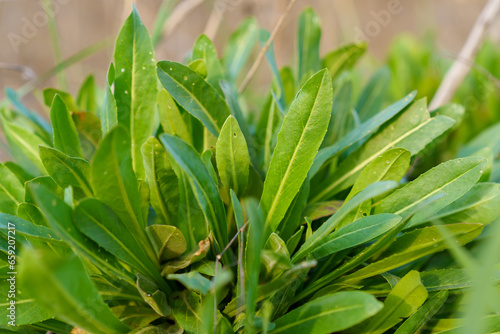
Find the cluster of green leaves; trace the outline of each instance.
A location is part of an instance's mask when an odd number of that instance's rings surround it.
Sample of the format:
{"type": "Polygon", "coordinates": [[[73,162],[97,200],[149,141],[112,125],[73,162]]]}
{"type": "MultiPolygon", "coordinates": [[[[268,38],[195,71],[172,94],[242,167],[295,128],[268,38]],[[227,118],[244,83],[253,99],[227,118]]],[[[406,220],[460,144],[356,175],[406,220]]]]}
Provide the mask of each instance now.
{"type": "MultiPolygon", "coordinates": [[[[443,140],[460,123],[463,109],[453,104],[428,112],[426,98],[417,99],[415,90],[385,108],[378,80],[387,76],[383,68],[357,93],[353,68],[366,49],[366,44],[349,44],[320,58],[319,43],[321,32],[318,18],[310,8],[300,15],[296,67],[277,68],[272,46],[266,54],[273,78],[269,95],[251,102],[255,95],[238,93],[237,84],[255,47],[270,37],[251,17],[233,33],[221,58],[209,37],[199,36],[186,62],[156,61],[152,41],[135,8],[120,32],[103,93],[98,90],[92,77],[86,79],[76,99],[62,90],[46,89],[42,97],[50,110],[51,125],[24,106],[14,90],[6,91],[11,107],[1,110],[1,124],[15,162],[0,164],[0,237],[7,242],[11,224],[15,225],[17,285],[15,328],[8,325],[7,301],[1,304],[0,330],[9,333],[70,333],[76,327],[88,333],[385,333],[413,333],[423,330],[441,333],[499,331],[498,251],[500,185],[490,181],[500,146],[498,131],[488,130],[462,148],[460,155],[410,179],[411,167],[430,145],[443,140]],[[479,291],[471,301],[461,298],[471,286],[479,291]],[[469,310],[479,317],[471,325],[464,316],[469,310]],[[473,309],[479,299],[482,309],[473,309]]],[[[6,279],[14,262],[6,242],[0,248],[1,291],[9,289],[6,279]]]]}

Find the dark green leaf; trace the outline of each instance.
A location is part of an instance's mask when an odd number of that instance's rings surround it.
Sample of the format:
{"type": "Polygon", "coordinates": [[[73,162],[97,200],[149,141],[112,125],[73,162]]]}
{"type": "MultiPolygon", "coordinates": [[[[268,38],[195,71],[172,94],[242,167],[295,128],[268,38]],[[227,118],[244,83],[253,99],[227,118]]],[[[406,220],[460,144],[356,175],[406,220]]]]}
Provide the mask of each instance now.
{"type": "Polygon", "coordinates": [[[158,64],[157,74],[160,81],[165,88],[179,104],[191,114],[202,122],[205,127],[215,136],[217,137],[223,124],[230,113],[229,109],[225,101],[213,87],[198,74],[189,68],[181,64],[169,61],[160,61],[158,64]]]}
{"type": "Polygon", "coordinates": [[[191,146],[180,139],[167,134],[162,134],[160,138],[169,155],[189,177],[188,180],[199,204],[214,234],[218,244],[221,250],[228,242],[226,217],[224,206],[217,187],[201,159],[191,146]]]}
{"type": "Polygon", "coordinates": [[[136,284],[137,284],[137,288],[146,303],[148,303],[159,315],[163,316],[167,316],[171,314],[171,309],[167,301],[165,293],[158,288],[158,286],[147,278],[139,274],[138,273],[136,284]]]}
{"type": "Polygon", "coordinates": [[[79,158],[69,156],[55,149],[43,146],[40,146],[39,150],[40,152],[40,157],[48,173],[61,188],[66,188],[70,186],[81,189],[86,196],[92,196],[92,191],[89,183],[90,175],[90,165],[86,160],[79,158]]]}
{"type": "Polygon", "coordinates": [[[316,249],[313,253],[313,257],[317,259],[351,247],[357,246],[374,239],[392,229],[401,221],[401,217],[391,214],[379,214],[360,219],[340,229],[329,235],[322,241],[323,245],[316,249]]]}

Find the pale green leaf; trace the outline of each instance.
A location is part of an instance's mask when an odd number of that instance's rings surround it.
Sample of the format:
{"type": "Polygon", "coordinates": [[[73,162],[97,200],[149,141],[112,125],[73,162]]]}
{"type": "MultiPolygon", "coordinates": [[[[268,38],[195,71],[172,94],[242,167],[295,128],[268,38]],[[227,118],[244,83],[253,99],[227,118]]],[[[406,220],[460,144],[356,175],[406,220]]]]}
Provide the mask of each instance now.
{"type": "Polygon", "coordinates": [[[293,199],[301,187],[326,132],[331,109],[332,93],[331,79],[327,71],[323,70],[319,72],[307,82],[298,94],[284,120],[266,179],[261,200],[261,205],[267,215],[266,224],[273,232],[277,228],[293,199]]]}
{"type": "Polygon", "coordinates": [[[363,333],[378,334],[382,334],[399,322],[404,318],[408,317],[415,313],[420,306],[424,303],[428,295],[427,291],[421,282],[419,273],[416,271],[411,271],[400,280],[384,301],[384,308],[376,315],[375,315],[364,329],[363,333]]]}
{"type": "Polygon", "coordinates": [[[382,309],[383,305],[372,296],[363,292],[353,291],[341,292],[316,299],[303,305],[296,309],[289,312],[284,316],[274,321],[276,327],[270,334],[283,333],[305,333],[326,334],[343,330],[351,327],[376,314],[382,309]]]}
{"type": "Polygon", "coordinates": [[[233,116],[229,116],[222,128],[216,146],[216,157],[218,173],[222,183],[226,189],[233,189],[236,194],[242,194],[246,189],[248,180],[250,161],[247,144],[237,121],[233,116]]]}
{"type": "Polygon", "coordinates": [[[135,172],[139,178],[143,178],[144,174],[143,161],[141,153],[142,144],[151,136],[153,130],[154,116],[156,110],[157,82],[155,71],[155,56],[150,36],[134,5],[132,13],[127,19],[122,27],[117,39],[114,52],[115,72],[116,76],[114,86],[114,92],[117,108],[117,116],[118,124],[122,124],[129,132],[131,138],[132,156],[132,161],[135,172]]]}

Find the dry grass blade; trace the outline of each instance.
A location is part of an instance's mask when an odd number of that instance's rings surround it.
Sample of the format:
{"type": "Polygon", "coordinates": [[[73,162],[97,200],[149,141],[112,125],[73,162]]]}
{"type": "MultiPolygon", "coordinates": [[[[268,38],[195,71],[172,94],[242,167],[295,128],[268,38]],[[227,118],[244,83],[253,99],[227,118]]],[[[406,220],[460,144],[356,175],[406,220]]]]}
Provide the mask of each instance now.
{"type": "Polygon", "coordinates": [[[284,21],[286,17],[287,17],[296,1],[297,0],[290,0],[290,1],[285,10],[279,19],[274,28],[269,38],[264,46],[259,53],[256,59],[248,73],[239,89],[239,95],[243,92],[249,83],[256,71],[261,62],[276,36],[284,21]]]}
{"type": "Polygon", "coordinates": [[[474,25],[469,35],[456,60],[448,71],[429,106],[429,110],[433,110],[449,102],[467,74],[470,69],[470,60],[473,59],[483,38],[484,34],[496,16],[500,9],[500,0],[489,0],[474,25]]]}

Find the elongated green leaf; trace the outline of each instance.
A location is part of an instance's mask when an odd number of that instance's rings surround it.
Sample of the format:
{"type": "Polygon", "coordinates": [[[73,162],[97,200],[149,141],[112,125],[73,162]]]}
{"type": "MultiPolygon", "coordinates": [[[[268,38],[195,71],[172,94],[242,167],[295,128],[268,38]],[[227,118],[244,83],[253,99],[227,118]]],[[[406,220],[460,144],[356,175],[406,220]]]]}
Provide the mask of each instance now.
{"type": "MultiPolygon", "coordinates": [[[[332,283],[336,279],[360,265],[364,263],[393,242],[395,237],[404,229],[409,222],[412,216],[408,217],[408,218],[401,220],[399,224],[372,244],[361,251],[352,258],[334,270],[313,281],[307,288],[303,289],[299,295],[295,297],[295,302],[305,297],[332,283]]],[[[444,196],[442,195],[437,195],[427,199],[414,209],[414,213],[444,196]]]]}
{"type": "Polygon", "coordinates": [[[236,119],[230,115],[222,127],[216,146],[216,155],[217,167],[222,184],[228,189],[233,189],[236,194],[242,194],[246,189],[249,174],[250,160],[248,149],[245,139],[236,119]]]}
{"type": "Polygon", "coordinates": [[[289,111],[284,120],[266,179],[261,200],[261,205],[267,217],[266,224],[271,230],[275,231],[293,199],[299,190],[306,176],[326,132],[331,109],[332,93],[331,79],[327,71],[323,70],[314,75],[304,86],[291,106],[289,111]]]}
{"type": "Polygon", "coordinates": [[[220,89],[219,81],[224,78],[222,67],[218,58],[217,51],[214,45],[210,39],[205,35],[200,35],[196,41],[192,53],[192,60],[201,59],[205,61],[208,74],[206,78],[206,81],[219,92],[222,94],[221,87],[220,89]]]}
{"type": "Polygon", "coordinates": [[[374,73],[362,91],[356,106],[356,110],[358,113],[360,118],[363,122],[377,114],[381,110],[389,92],[391,76],[389,68],[384,66],[374,73]]]}
{"type": "Polygon", "coordinates": [[[265,241],[263,234],[264,234],[265,224],[263,212],[258,206],[257,200],[250,199],[243,203],[248,216],[249,222],[248,236],[245,254],[246,258],[245,265],[245,286],[246,294],[245,298],[246,312],[246,329],[248,333],[255,333],[256,331],[254,322],[256,306],[258,295],[258,285],[262,251],[265,241]]]}
{"type": "Polygon", "coordinates": [[[406,173],[409,167],[411,154],[408,150],[397,148],[385,152],[380,156],[374,159],[360,174],[346,199],[346,201],[350,200],[353,196],[370,184],[381,181],[388,180],[399,182],[406,173]]]}
{"type": "Polygon", "coordinates": [[[165,150],[156,138],[152,137],[143,144],[142,151],[146,175],[146,181],[149,186],[150,194],[150,202],[156,213],[162,222],[169,225],[176,225],[179,207],[179,192],[178,179],[167,157],[165,150]]]}
{"type": "Polygon", "coordinates": [[[444,207],[453,202],[467,192],[479,179],[486,162],[484,158],[476,157],[469,157],[471,158],[457,159],[443,163],[420,176],[420,177],[398,190],[374,206],[374,213],[380,213],[385,212],[394,213],[406,218],[412,209],[427,198],[431,197],[438,194],[447,194],[443,198],[431,204],[416,214],[409,226],[415,225],[423,221],[432,214],[444,207]]]}
{"type": "MultiPolygon", "coordinates": [[[[283,82],[276,62],[274,50],[274,43],[271,43],[269,47],[266,52],[266,58],[273,74],[273,82],[272,93],[273,97],[279,108],[282,113],[286,113],[286,104],[284,88],[283,82]]],[[[267,42],[271,37],[270,32],[262,28],[259,33],[259,39],[260,45],[264,48],[267,42]]],[[[307,78],[312,75],[316,71],[312,72],[312,70],[310,74],[307,78]]]]}
{"type": "Polygon", "coordinates": [[[117,117],[118,123],[123,125],[130,132],[132,148],[132,160],[135,173],[140,178],[144,177],[143,161],[140,149],[144,142],[151,136],[153,129],[154,116],[156,108],[157,85],[155,71],[155,62],[153,46],[148,32],[141,20],[135,6],[132,13],[125,22],[118,36],[115,48],[114,57],[116,71],[115,88],[114,93],[117,106],[117,117]]]}
{"type": "MultiPolygon", "coordinates": [[[[389,248],[380,255],[380,260],[369,265],[341,279],[345,283],[353,283],[365,278],[374,276],[379,274],[401,266],[423,257],[446,249],[445,239],[441,234],[437,226],[432,226],[414,230],[404,234],[395,239],[389,248]]],[[[483,224],[475,224],[461,223],[459,224],[451,224],[446,226],[452,236],[456,239],[459,244],[465,244],[473,240],[482,232],[483,224]]]]}
{"type": "Polygon", "coordinates": [[[119,126],[111,130],[102,141],[94,157],[91,169],[91,183],[95,196],[114,211],[131,232],[146,239],[144,230],[145,224],[141,211],[141,205],[138,182],[132,169],[132,165],[131,144],[130,139],[125,128],[119,126]]]}
{"type": "Polygon", "coordinates": [[[29,181],[33,179],[34,177],[27,172],[19,165],[14,162],[10,161],[5,161],[4,166],[8,168],[17,178],[20,182],[24,184],[24,183],[29,181]]]}
{"type": "Polygon", "coordinates": [[[275,321],[276,328],[270,334],[281,333],[313,333],[317,334],[337,332],[351,327],[376,314],[382,309],[383,305],[372,296],[363,292],[353,291],[341,292],[316,299],[290,312],[275,321]]]}
{"type": "Polygon", "coordinates": [[[13,89],[8,86],[5,90],[5,94],[7,98],[13,107],[21,114],[29,119],[34,123],[39,126],[42,131],[41,136],[46,140],[50,140],[53,132],[51,127],[49,123],[41,116],[36,112],[29,109],[22,103],[19,94],[13,89]]]}
{"type": "Polygon", "coordinates": [[[158,110],[160,117],[160,121],[165,132],[179,137],[189,143],[193,142],[192,141],[191,136],[188,130],[186,123],[181,114],[176,104],[167,90],[161,89],[158,94],[158,110]]]}
{"type": "Polygon", "coordinates": [[[160,279],[158,274],[159,268],[158,263],[149,257],[146,249],[151,246],[141,243],[140,238],[129,231],[127,227],[111,209],[97,199],[89,198],[80,202],[75,209],[73,216],[77,227],[81,232],[121,260],[131,265],[141,272],[153,279],[160,279]]]}
{"type": "Polygon", "coordinates": [[[170,158],[175,161],[188,176],[188,180],[199,204],[221,249],[228,243],[226,216],[224,206],[217,187],[201,159],[191,146],[180,139],[167,134],[162,134],[160,138],[168,153],[170,158]]]}
{"type": "Polygon", "coordinates": [[[323,62],[323,66],[328,69],[333,79],[337,78],[343,71],[347,70],[352,68],[359,59],[365,52],[367,48],[367,44],[364,42],[359,43],[355,43],[346,45],[336,50],[329,53],[324,57],[323,62]]]}
{"type": "Polygon", "coordinates": [[[54,230],[55,235],[75,249],[81,254],[85,255],[93,263],[101,269],[114,274],[122,278],[128,279],[130,277],[117,262],[114,256],[113,256],[88,238],[79,231],[74,222],[72,208],[56,196],[47,188],[42,185],[32,184],[30,189],[34,196],[37,205],[45,216],[49,226],[54,230]]]}
{"type": "Polygon", "coordinates": [[[360,219],[342,228],[327,236],[322,243],[324,243],[313,252],[313,257],[317,259],[340,251],[349,248],[359,245],[374,239],[379,236],[387,232],[393,228],[401,221],[401,217],[393,214],[380,214],[360,219]]]}
{"type": "Polygon", "coordinates": [[[336,88],[333,99],[332,111],[332,115],[328,129],[328,131],[322,144],[322,146],[328,146],[334,144],[354,128],[353,113],[353,104],[352,102],[353,86],[352,80],[348,78],[346,80],[342,80],[339,87],[336,88]]]}
{"type": "Polygon", "coordinates": [[[500,206],[500,185],[496,183],[478,183],[471,188],[466,194],[444,208],[428,219],[429,220],[439,219],[446,223],[456,223],[460,222],[479,223],[486,225],[494,221],[500,214],[499,208],[500,206]]]}
{"type": "MultiPolygon", "coordinates": [[[[253,152],[255,150],[255,146],[254,139],[250,132],[249,127],[241,109],[238,99],[238,93],[236,88],[226,81],[222,80],[220,83],[221,88],[227,101],[232,115],[236,118],[247,143],[250,152],[253,152]]],[[[252,163],[254,167],[258,165],[254,161],[256,157],[256,154],[253,154],[249,157],[252,159],[252,163]]]]}
{"type": "Polygon", "coordinates": [[[328,184],[324,189],[311,199],[312,202],[326,200],[337,193],[351,186],[362,169],[377,157],[389,149],[398,147],[407,149],[413,155],[418,153],[437,137],[452,126],[454,122],[451,118],[444,116],[438,116],[430,118],[429,113],[426,109],[426,101],[424,99],[416,102],[406,111],[400,115],[397,119],[383,128],[373,137],[349,156],[340,164],[335,172],[323,183],[328,184]]]}
{"type": "Polygon", "coordinates": [[[85,159],[71,157],[55,149],[43,146],[40,146],[39,150],[41,160],[49,174],[62,189],[71,186],[82,190],[85,196],[92,196],[92,191],[89,183],[90,177],[90,165],[85,159]]]}
{"type": "MultiPolygon", "coordinates": [[[[0,303],[0,326],[7,326],[12,319],[15,319],[16,326],[22,326],[40,322],[54,317],[54,314],[40,305],[32,298],[28,294],[26,290],[17,287],[15,299],[15,304],[11,305],[10,298],[3,299],[0,303]],[[15,313],[11,315],[11,310],[14,310],[15,313]]],[[[9,296],[11,283],[12,282],[11,277],[3,278],[0,282],[0,290],[4,292],[4,296],[9,296]]]]}
{"type": "Polygon", "coordinates": [[[229,109],[225,101],[213,87],[198,74],[184,65],[169,61],[159,61],[157,70],[158,78],[164,87],[180,105],[196,118],[200,120],[203,124],[213,135],[217,137],[223,124],[230,113],[229,109]]]}
{"type": "Polygon", "coordinates": [[[388,296],[384,302],[384,308],[376,315],[375,315],[364,329],[363,333],[368,333],[379,334],[383,333],[398,323],[404,318],[411,316],[425,301],[428,295],[427,291],[421,282],[419,273],[416,271],[411,271],[400,280],[388,296]]]}
{"type": "Polygon", "coordinates": [[[38,154],[38,145],[48,145],[43,139],[30,131],[7,120],[5,116],[0,111],[0,124],[9,145],[11,154],[16,162],[29,173],[34,176],[45,175],[46,173],[38,154]]]}
{"type": "Polygon", "coordinates": [[[18,207],[20,203],[24,201],[25,192],[23,185],[17,178],[14,173],[11,172],[9,168],[2,164],[0,164],[0,212],[15,215],[18,207]]]}
{"type": "Polygon", "coordinates": [[[382,125],[391,119],[407,107],[412,102],[416,95],[415,90],[399,101],[393,104],[377,114],[359,126],[333,145],[322,149],[318,153],[310,170],[309,175],[312,178],[319,170],[324,163],[330,159],[338,155],[356,143],[360,142],[373,133],[382,125]]]}
{"type": "Polygon", "coordinates": [[[298,48],[298,79],[301,83],[304,79],[309,77],[320,69],[319,44],[321,32],[320,22],[318,16],[314,13],[313,9],[309,7],[302,12],[299,18],[298,29],[298,40],[297,44],[298,48]]]}
{"type": "MultiPolygon", "coordinates": [[[[472,285],[473,281],[470,275],[466,269],[444,269],[438,270],[425,271],[421,273],[421,278],[423,283],[428,291],[433,291],[448,290],[465,288],[472,285]]],[[[500,281],[500,274],[498,278],[500,281]]]]}
{"type": "Polygon", "coordinates": [[[311,237],[306,240],[306,241],[298,251],[293,258],[294,263],[296,263],[307,255],[323,245],[327,236],[334,230],[337,225],[350,211],[364,202],[376,196],[378,196],[396,187],[396,183],[392,181],[383,181],[371,185],[367,187],[341,208],[315,231],[311,237]]]}
{"type": "Polygon", "coordinates": [[[20,284],[35,300],[47,310],[53,312],[59,319],[89,332],[98,334],[127,333],[129,329],[115,317],[109,308],[103,301],[87,272],[81,259],[72,252],[63,256],[59,256],[48,250],[43,251],[37,250],[30,250],[24,252],[18,275],[22,280],[20,284]]]}
{"type": "Polygon", "coordinates": [[[105,135],[114,127],[118,124],[118,114],[116,101],[110,86],[115,82],[115,71],[113,63],[111,63],[108,72],[108,78],[104,98],[103,105],[99,112],[99,117],[100,115],[102,133],[105,135]]]}
{"type": "Polygon", "coordinates": [[[223,59],[225,67],[226,67],[228,76],[231,81],[235,81],[246,63],[254,47],[258,37],[258,24],[255,18],[251,17],[242,22],[238,28],[233,32],[226,46],[223,59]]]}
{"type": "Polygon", "coordinates": [[[306,207],[309,194],[310,190],[310,183],[308,179],[306,179],[303,184],[298,193],[295,197],[288,209],[277,230],[279,234],[283,240],[287,240],[295,233],[297,229],[304,220],[305,215],[304,211],[306,207]]]}
{"type": "Polygon", "coordinates": [[[9,223],[11,223],[10,226],[15,225],[16,234],[26,236],[39,238],[53,240],[61,240],[55,235],[55,231],[47,227],[35,225],[19,217],[12,215],[0,213],[0,229],[4,234],[8,234],[9,227],[9,223]]]}
{"type": "Polygon", "coordinates": [[[446,301],[448,295],[448,291],[444,290],[439,292],[435,294],[410,317],[401,325],[395,333],[396,334],[415,333],[420,328],[430,319],[437,313],[446,301]]]}
{"type": "Polygon", "coordinates": [[[56,94],[52,103],[50,114],[52,125],[54,129],[54,147],[64,153],[71,157],[83,157],[83,155],[76,127],[66,106],[66,105],[60,96],[56,94]]]}

